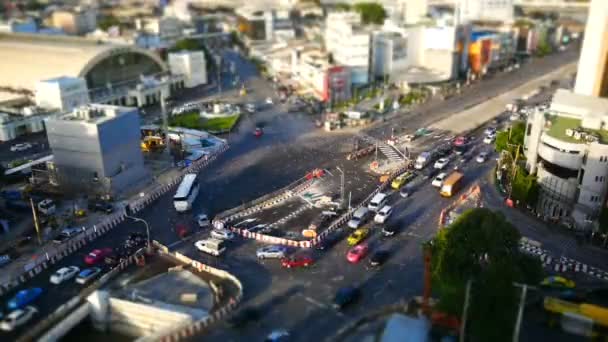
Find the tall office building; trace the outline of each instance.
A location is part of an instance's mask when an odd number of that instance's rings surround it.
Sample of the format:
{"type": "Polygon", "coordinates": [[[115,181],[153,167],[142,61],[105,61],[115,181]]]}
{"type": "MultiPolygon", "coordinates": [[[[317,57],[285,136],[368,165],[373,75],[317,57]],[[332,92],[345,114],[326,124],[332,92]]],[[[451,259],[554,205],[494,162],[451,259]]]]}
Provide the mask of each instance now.
{"type": "Polygon", "coordinates": [[[608,1],[604,0],[591,0],[590,9],[586,26],[582,50],[579,62],[575,86],[574,91],[579,94],[591,96],[604,97],[608,97],[608,1]]]}

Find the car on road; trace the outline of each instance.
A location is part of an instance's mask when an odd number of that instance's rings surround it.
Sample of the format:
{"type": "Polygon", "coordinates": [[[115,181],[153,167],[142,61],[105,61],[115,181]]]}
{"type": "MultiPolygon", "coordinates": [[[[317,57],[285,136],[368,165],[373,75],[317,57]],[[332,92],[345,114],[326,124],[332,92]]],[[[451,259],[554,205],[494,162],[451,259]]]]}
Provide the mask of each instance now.
{"type": "Polygon", "coordinates": [[[76,278],[76,283],[84,285],[88,283],[98,276],[101,272],[101,268],[97,267],[93,267],[91,268],[87,268],[81,271],[76,278]]]}
{"type": "Polygon", "coordinates": [[[287,248],[283,246],[277,245],[271,245],[269,246],[265,246],[260,248],[256,251],[256,255],[258,259],[274,258],[281,259],[285,258],[287,253],[287,248]]]}
{"type": "Polygon", "coordinates": [[[390,206],[386,205],[375,215],[374,220],[374,222],[381,224],[385,222],[392,213],[394,209],[390,206]]]}
{"type": "Polygon", "coordinates": [[[265,101],[267,103],[265,104],[273,105],[273,101],[272,98],[268,97],[267,97],[265,101]]]}
{"type": "Polygon", "coordinates": [[[207,239],[200,240],[194,243],[195,247],[201,252],[215,256],[220,256],[225,252],[226,248],[224,240],[213,238],[209,238],[207,239]]]}
{"type": "Polygon", "coordinates": [[[496,138],[496,134],[489,134],[484,137],[483,142],[485,144],[490,144],[494,143],[494,142],[496,138]]]}
{"type": "Polygon", "coordinates": [[[433,168],[427,168],[422,172],[422,176],[424,180],[433,179],[440,171],[440,170],[433,168]]]}
{"type": "Polygon", "coordinates": [[[273,342],[288,341],[289,339],[289,335],[290,335],[288,331],[283,329],[273,330],[264,340],[266,342],[273,342]]]}
{"type": "Polygon", "coordinates": [[[367,244],[360,244],[355,246],[348,251],[346,256],[347,260],[351,263],[357,263],[361,261],[367,254],[369,250],[369,248],[367,244]]]}
{"type": "Polygon", "coordinates": [[[394,189],[398,189],[402,187],[402,186],[406,184],[414,178],[416,174],[414,172],[408,171],[404,173],[395,178],[391,183],[391,187],[394,189]]]}
{"type": "Polygon", "coordinates": [[[376,251],[370,256],[369,263],[371,267],[377,267],[382,265],[389,258],[390,254],[391,253],[387,250],[381,249],[376,251]]]}
{"type": "Polygon", "coordinates": [[[333,307],[338,310],[342,310],[347,306],[354,303],[360,296],[361,292],[359,288],[354,286],[347,286],[339,289],[336,293],[333,300],[333,307]]]}
{"type": "Polygon", "coordinates": [[[253,114],[256,112],[256,105],[253,103],[248,103],[245,105],[245,109],[248,113],[253,114]]]}
{"type": "Polygon", "coordinates": [[[497,128],[494,126],[490,126],[485,129],[484,133],[486,136],[491,135],[495,135],[497,131],[497,128]]]}
{"type": "Polygon", "coordinates": [[[48,198],[41,201],[37,204],[38,211],[42,214],[49,216],[55,214],[56,210],[56,206],[54,201],[48,198]]]}
{"type": "Polygon", "coordinates": [[[35,287],[33,288],[29,288],[21,290],[14,296],[8,301],[7,305],[8,309],[14,310],[16,309],[20,309],[26,306],[34,301],[40,297],[43,291],[40,287],[35,287]]]}
{"type": "Polygon", "coordinates": [[[32,146],[30,143],[19,143],[11,146],[10,149],[11,152],[18,152],[25,151],[33,147],[32,146]]]}
{"type": "Polygon", "coordinates": [[[114,206],[110,202],[102,200],[91,200],[93,201],[89,201],[88,206],[87,206],[90,211],[94,211],[101,212],[108,214],[112,213],[114,210],[114,206]]]}
{"type": "Polygon", "coordinates": [[[368,228],[360,228],[356,230],[353,233],[348,236],[347,241],[348,245],[353,246],[358,244],[362,241],[368,236],[370,232],[368,228]]]}
{"type": "Polygon", "coordinates": [[[213,229],[210,234],[211,237],[214,238],[222,240],[233,240],[235,236],[235,234],[231,231],[227,229],[213,229]]]}
{"type": "Polygon", "coordinates": [[[440,173],[440,174],[436,176],[433,180],[431,184],[432,186],[440,188],[442,186],[443,182],[447,176],[447,173],[440,173]]]}
{"type": "Polygon", "coordinates": [[[50,278],[50,282],[53,284],[59,284],[66,280],[68,280],[74,277],[80,270],[78,267],[74,266],[69,266],[67,267],[63,267],[56,271],[50,278]]]}
{"type": "Polygon", "coordinates": [[[22,309],[18,309],[13,311],[4,318],[0,323],[0,330],[7,331],[12,331],[16,328],[25,324],[33,318],[38,312],[36,308],[32,306],[28,306],[22,309]]]}
{"type": "Polygon", "coordinates": [[[313,260],[310,256],[304,255],[297,255],[287,258],[282,258],[281,263],[282,267],[287,268],[307,267],[313,264],[314,264],[314,258],[313,260]]]}
{"type": "Polygon", "coordinates": [[[201,213],[196,216],[196,221],[199,227],[200,228],[204,228],[209,226],[211,224],[207,215],[203,213],[201,213]]]}
{"type": "Polygon", "coordinates": [[[84,260],[85,264],[89,265],[93,265],[97,264],[101,262],[108,256],[113,253],[111,248],[102,248],[100,249],[95,249],[85,256],[84,260]]]}
{"type": "Polygon", "coordinates": [[[80,228],[64,228],[53,240],[53,242],[57,244],[61,244],[69,240],[79,234],[83,230],[80,228]]]}
{"type": "Polygon", "coordinates": [[[435,169],[442,169],[446,167],[450,161],[450,159],[446,157],[438,159],[435,163],[434,166],[435,169]]]}
{"type": "Polygon", "coordinates": [[[368,208],[364,207],[359,207],[355,212],[352,217],[348,222],[347,224],[349,228],[356,229],[360,227],[368,218],[370,216],[371,212],[368,208]]]}
{"type": "Polygon", "coordinates": [[[325,236],[320,242],[315,245],[315,249],[323,251],[328,249],[332,247],[341,240],[343,236],[340,234],[336,232],[337,233],[331,233],[325,236]]]}
{"type": "Polygon", "coordinates": [[[476,158],[476,162],[479,163],[483,163],[487,160],[488,154],[487,152],[481,152],[476,158]]]}
{"type": "Polygon", "coordinates": [[[382,228],[382,234],[386,237],[390,237],[396,234],[398,230],[397,226],[393,225],[384,225],[382,228]]]}
{"type": "Polygon", "coordinates": [[[411,195],[414,191],[414,187],[410,186],[405,186],[400,189],[399,193],[402,198],[407,198],[411,196],[411,195]]]}
{"type": "Polygon", "coordinates": [[[372,211],[379,211],[388,201],[388,195],[385,193],[379,192],[371,199],[367,206],[368,209],[372,211]]]}

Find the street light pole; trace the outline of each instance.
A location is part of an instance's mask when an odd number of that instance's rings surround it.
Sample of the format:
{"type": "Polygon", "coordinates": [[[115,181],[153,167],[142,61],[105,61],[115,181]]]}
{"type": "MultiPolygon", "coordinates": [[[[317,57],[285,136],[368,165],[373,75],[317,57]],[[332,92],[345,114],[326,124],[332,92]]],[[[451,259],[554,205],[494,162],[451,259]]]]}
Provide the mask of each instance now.
{"type": "Polygon", "coordinates": [[[129,218],[137,222],[140,222],[144,224],[146,229],[147,239],[147,250],[150,251],[151,249],[151,241],[149,225],[146,220],[139,218],[127,215],[125,217],[129,218]]]}
{"type": "Polygon", "coordinates": [[[341,179],[340,196],[340,202],[341,200],[340,206],[342,207],[344,206],[345,196],[344,191],[345,175],[343,171],[340,167],[337,167],[337,170],[340,171],[341,175],[341,179]]]}

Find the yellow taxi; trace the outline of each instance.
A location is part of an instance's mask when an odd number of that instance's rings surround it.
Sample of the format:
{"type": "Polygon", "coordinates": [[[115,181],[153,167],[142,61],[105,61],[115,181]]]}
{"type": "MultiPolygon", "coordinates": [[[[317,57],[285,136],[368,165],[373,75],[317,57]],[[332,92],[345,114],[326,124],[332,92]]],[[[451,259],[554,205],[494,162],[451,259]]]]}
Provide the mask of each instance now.
{"type": "Polygon", "coordinates": [[[410,180],[413,178],[414,174],[410,172],[407,172],[397,177],[392,181],[391,186],[394,189],[399,189],[404,185],[410,180]]]}
{"type": "Polygon", "coordinates": [[[350,235],[349,235],[347,239],[348,245],[353,246],[358,244],[362,241],[367,237],[369,233],[369,229],[367,228],[360,228],[356,230],[350,235]]]}

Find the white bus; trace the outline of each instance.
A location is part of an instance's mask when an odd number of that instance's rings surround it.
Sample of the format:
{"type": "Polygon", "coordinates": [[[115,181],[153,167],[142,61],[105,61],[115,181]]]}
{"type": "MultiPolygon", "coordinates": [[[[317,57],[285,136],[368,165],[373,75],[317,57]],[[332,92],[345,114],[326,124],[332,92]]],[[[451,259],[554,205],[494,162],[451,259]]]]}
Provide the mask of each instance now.
{"type": "Polygon", "coordinates": [[[186,174],[180,184],[174,197],[174,206],[177,212],[182,212],[187,211],[191,209],[192,205],[198,194],[199,190],[199,186],[196,174],[186,174]]]}

